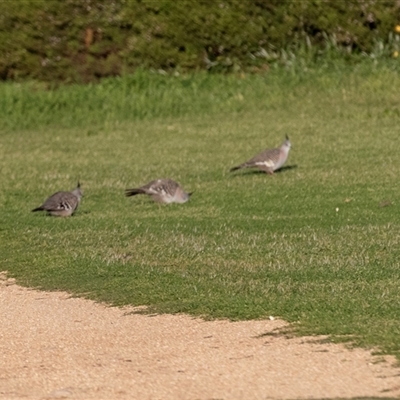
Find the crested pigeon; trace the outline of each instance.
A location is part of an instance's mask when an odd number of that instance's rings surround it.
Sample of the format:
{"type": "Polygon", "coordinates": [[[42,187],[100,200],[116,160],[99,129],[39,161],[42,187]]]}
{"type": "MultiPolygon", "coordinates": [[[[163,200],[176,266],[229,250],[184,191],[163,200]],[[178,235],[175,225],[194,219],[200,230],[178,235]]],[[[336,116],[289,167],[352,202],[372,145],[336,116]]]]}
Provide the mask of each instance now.
{"type": "Polygon", "coordinates": [[[83,193],[80,187],[80,183],[78,181],[77,188],[70,192],[62,191],[56,193],[51,196],[40,206],[32,210],[33,212],[40,211],[47,211],[47,213],[53,216],[57,216],[64,217],[71,216],[76,210],[81,200],[83,193]]]}
{"type": "Polygon", "coordinates": [[[269,174],[273,174],[273,172],[281,168],[287,160],[291,145],[290,140],[286,134],[286,140],[279,148],[267,149],[260,153],[255,156],[249,160],[237,166],[233,167],[230,171],[233,171],[244,168],[257,168],[269,174]]]}
{"type": "Polygon", "coordinates": [[[146,194],[151,196],[154,201],[167,204],[170,203],[184,203],[188,201],[192,193],[188,193],[184,191],[182,187],[176,182],[170,179],[157,179],[159,180],[154,180],[145,185],[138,188],[126,189],[125,194],[127,196],[133,196],[139,194],[146,194]]]}

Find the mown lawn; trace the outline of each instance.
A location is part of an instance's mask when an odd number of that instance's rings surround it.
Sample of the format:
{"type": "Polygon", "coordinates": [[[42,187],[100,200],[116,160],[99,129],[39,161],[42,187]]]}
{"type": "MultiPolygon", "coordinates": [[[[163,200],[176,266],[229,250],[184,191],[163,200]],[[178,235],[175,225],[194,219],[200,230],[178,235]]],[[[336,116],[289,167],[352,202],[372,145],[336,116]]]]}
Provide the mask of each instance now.
{"type": "Polygon", "coordinates": [[[61,290],[116,305],[149,305],[152,312],[169,313],[183,312],[208,318],[248,319],[275,316],[291,322],[299,334],[327,334],[338,340],[352,340],[357,345],[377,347],[400,357],[400,225],[398,177],[400,172],[398,90],[400,77],[394,68],[362,65],[332,71],[319,69],[297,74],[277,70],[263,76],[220,76],[216,75],[164,76],[141,72],[133,76],[107,80],[98,85],[62,87],[51,91],[36,83],[0,84],[0,162],[2,177],[0,184],[0,267],[21,284],[48,290],[61,290]],[[144,197],[125,198],[124,190],[160,177],[172,177],[194,194],[188,204],[161,206],[144,197]],[[265,148],[281,145],[287,133],[294,145],[285,168],[272,176],[247,170],[230,174],[229,169],[265,148]],[[61,220],[30,211],[57,190],[72,190],[80,179],[85,196],[75,216],[61,220]]]}

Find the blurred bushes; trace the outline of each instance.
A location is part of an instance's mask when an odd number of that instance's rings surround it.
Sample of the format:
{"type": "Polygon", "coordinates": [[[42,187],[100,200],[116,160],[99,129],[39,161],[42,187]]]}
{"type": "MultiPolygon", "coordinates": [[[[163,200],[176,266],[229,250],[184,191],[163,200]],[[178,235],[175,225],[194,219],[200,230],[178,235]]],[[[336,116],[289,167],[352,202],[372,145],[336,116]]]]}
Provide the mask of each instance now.
{"type": "Polygon", "coordinates": [[[205,69],[220,71],[257,70],[268,69],[272,53],[277,54],[283,49],[298,48],[307,43],[308,48],[312,48],[314,55],[330,46],[346,54],[371,53],[376,47],[376,43],[386,43],[400,20],[400,2],[379,0],[137,0],[0,0],[0,79],[22,79],[27,77],[43,81],[88,82],[102,77],[119,75],[126,72],[132,72],[139,67],[166,71],[174,69],[179,71],[205,69]]]}

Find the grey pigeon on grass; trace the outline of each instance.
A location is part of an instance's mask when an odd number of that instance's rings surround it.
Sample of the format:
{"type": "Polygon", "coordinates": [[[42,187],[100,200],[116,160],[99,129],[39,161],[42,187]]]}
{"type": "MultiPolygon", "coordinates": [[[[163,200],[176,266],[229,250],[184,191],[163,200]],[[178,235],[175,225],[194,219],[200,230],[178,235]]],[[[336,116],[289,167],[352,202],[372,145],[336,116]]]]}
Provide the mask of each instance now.
{"type": "Polygon", "coordinates": [[[127,196],[134,196],[139,194],[143,194],[150,195],[154,201],[167,204],[170,203],[184,203],[188,201],[192,193],[188,193],[184,191],[182,187],[176,182],[170,179],[157,179],[159,180],[154,180],[145,185],[138,188],[126,189],[125,194],[127,196]]]}
{"type": "Polygon", "coordinates": [[[81,200],[83,193],[80,187],[80,183],[78,182],[77,188],[70,192],[62,191],[56,193],[51,196],[40,206],[32,210],[32,212],[41,211],[47,211],[47,213],[53,216],[65,217],[70,216],[75,212],[81,200]]]}
{"type": "Polygon", "coordinates": [[[238,170],[244,168],[256,168],[269,174],[273,174],[273,172],[281,168],[287,160],[291,145],[290,140],[286,134],[286,140],[279,148],[267,149],[245,162],[237,166],[233,167],[230,171],[238,170]]]}

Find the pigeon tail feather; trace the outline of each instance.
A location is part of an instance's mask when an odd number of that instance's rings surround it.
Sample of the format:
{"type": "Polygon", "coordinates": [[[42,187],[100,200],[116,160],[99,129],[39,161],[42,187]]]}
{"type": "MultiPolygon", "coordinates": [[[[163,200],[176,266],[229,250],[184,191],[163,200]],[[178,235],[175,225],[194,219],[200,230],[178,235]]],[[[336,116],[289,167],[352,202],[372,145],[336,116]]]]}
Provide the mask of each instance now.
{"type": "Polygon", "coordinates": [[[126,189],[125,194],[127,197],[132,196],[134,196],[140,194],[146,194],[146,191],[140,188],[135,188],[131,189],[126,189]]]}
{"type": "Polygon", "coordinates": [[[244,168],[244,166],[246,165],[242,164],[231,168],[230,171],[231,172],[244,168]]]}

